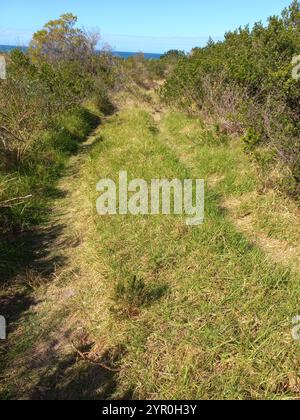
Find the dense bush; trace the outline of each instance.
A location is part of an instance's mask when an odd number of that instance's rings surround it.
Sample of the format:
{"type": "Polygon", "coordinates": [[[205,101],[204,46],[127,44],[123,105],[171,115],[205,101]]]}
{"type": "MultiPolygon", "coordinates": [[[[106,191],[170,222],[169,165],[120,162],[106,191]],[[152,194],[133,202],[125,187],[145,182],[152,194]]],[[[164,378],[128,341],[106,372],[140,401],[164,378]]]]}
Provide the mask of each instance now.
{"type": "Polygon", "coordinates": [[[156,59],[146,59],[143,53],[140,53],[126,59],[118,58],[118,68],[121,73],[122,83],[123,87],[130,88],[131,84],[135,84],[140,87],[146,89],[150,89],[155,87],[157,81],[165,78],[166,65],[164,61],[156,59]]]}
{"type": "Polygon", "coordinates": [[[270,158],[268,162],[280,164],[285,186],[293,194],[298,193],[300,148],[299,134],[300,92],[300,82],[292,77],[293,57],[300,54],[300,3],[295,1],[283,12],[281,17],[271,17],[266,27],[261,23],[255,24],[253,28],[245,27],[226,34],[224,41],[215,43],[211,39],[206,47],[194,49],[189,57],[182,57],[175,69],[168,79],[162,91],[162,96],[167,103],[182,107],[193,113],[200,113],[206,118],[219,123],[223,130],[243,134],[246,148],[258,159],[267,153],[270,158]]]}
{"type": "Polygon", "coordinates": [[[14,50],[8,59],[8,79],[0,82],[0,129],[1,141],[0,152],[2,169],[12,169],[25,158],[25,154],[35,147],[43,131],[54,127],[59,121],[61,115],[78,107],[91,87],[90,81],[82,75],[79,64],[75,62],[70,63],[64,62],[54,68],[51,64],[44,63],[38,66],[32,64],[27,56],[19,50],[14,50]]]}
{"type": "Polygon", "coordinates": [[[114,87],[116,72],[112,56],[108,52],[99,53],[94,50],[95,45],[92,41],[92,36],[74,28],[76,17],[64,14],[61,18],[46,25],[44,30],[35,34],[28,54],[16,49],[7,56],[7,80],[0,80],[0,248],[1,260],[0,269],[1,273],[13,268],[12,257],[16,252],[20,256],[20,250],[14,245],[22,232],[29,230],[45,218],[48,201],[56,192],[56,181],[64,168],[69,155],[77,150],[79,142],[85,139],[98,122],[100,114],[112,110],[108,97],[110,90],[114,87]]]}

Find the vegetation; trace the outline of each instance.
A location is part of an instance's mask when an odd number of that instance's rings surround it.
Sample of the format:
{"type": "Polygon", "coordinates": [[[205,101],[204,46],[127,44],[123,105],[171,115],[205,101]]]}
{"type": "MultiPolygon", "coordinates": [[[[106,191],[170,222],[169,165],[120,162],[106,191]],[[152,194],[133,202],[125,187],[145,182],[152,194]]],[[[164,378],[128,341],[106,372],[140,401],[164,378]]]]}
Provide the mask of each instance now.
{"type": "Polygon", "coordinates": [[[186,56],[185,52],[184,51],[176,50],[170,50],[163,54],[160,59],[163,60],[167,59],[178,60],[180,58],[185,58],[186,56]]]}
{"type": "Polygon", "coordinates": [[[210,41],[206,47],[194,49],[190,57],[181,60],[163,88],[162,95],[166,102],[185,109],[194,114],[199,114],[219,126],[221,131],[243,135],[245,147],[262,165],[265,172],[273,175],[269,182],[281,186],[289,193],[299,198],[299,165],[300,159],[299,124],[300,82],[292,78],[293,58],[299,55],[300,47],[300,29],[299,25],[300,5],[296,0],[283,12],[281,17],[270,17],[267,27],[260,23],[255,24],[253,28],[245,27],[226,34],[223,43],[210,41]],[[277,169],[275,177],[274,165],[277,169]]]}
{"type": "Polygon", "coordinates": [[[167,67],[166,63],[162,60],[148,59],[145,58],[144,54],[141,53],[127,59],[119,59],[119,68],[121,72],[122,76],[122,88],[126,90],[130,89],[133,92],[136,88],[140,88],[148,90],[155,87],[158,80],[164,80],[167,67]]]}
{"type": "Polygon", "coordinates": [[[55,64],[65,61],[81,63],[85,66],[88,66],[95,53],[95,49],[99,40],[98,34],[87,34],[81,29],[75,27],[77,21],[77,17],[71,14],[64,14],[59,19],[48,22],[41,31],[35,33],[31,42],[29,53],[33,62],[39,63],[44,62],[55,64]]]}
{"type": "Polygon", "coordinates": [[[299,311],[300,276],[299,157],[299,118],[300,82],[292,78],[292,58],[300,52],[299,4],[295,1],[280,17],[272,17],[267,26],[258,24],[226,34],[224,42],[209,42],[205,48],[195,48],[190,56],[180,51],[169,51],[159,60],[148,60],[141,54],[126,60],[112,56],[108,50],[96,51],[98,36],[77,28],[75,15],[66,14],[48,24],[34,35],[28,54],[15,50],[8,56],[8,80],[0,80],[0,306],[8,324],[8,338],[0,349],[0,399],[7,399],[298,399],[300,346],[291,336],[292,321],[299,311]],[[126,170],[132,179],[206,179],[205,224],[187,227],[184,215],[142,216],[125,215],[101,217],[96,212],[96,183],[105,178],[116,180],[120,170],[126,170]]]}
{"type": "MultiPolygon", "coordinates": [[[[270,237],[272,253],[268,254],[264,244],[254,243],[236,222],[245,220],[245,214],[250,213],[271,230],[274,237],[289,236],[289,247],[299,245],[299,230],[292,229],[291,236],[289,223],[278,225],[278,220],[284,220],[281,206],[286,207],[281,199],[275,207],[272,196],[254,198],[260,182],[240,142],[234,141],[230,146],[198,118],[167,111],[156,124],[148,110],[149,103],[130,103],[122,111],[110,118],[101,128],[89,156],[84,160],[77,178],[71,176],[60,188],[69,191],[70,197],[57,198],[56,208],[67,213],[60,221],[67,225],[62,238],[64,244],[69,244],[68,261],[55,271],[55,281],[45,286],[41,280],[31,280],[35,300],[43,302],[32,310],[26,323],[21,324],[10,340],[10,351],[6,357],[8,368],[4,387],[7,397],[72,399],[76,398],[103,399],[146,398],[187,399],[270,399],[297,398],[299,344],[291,339],[291,320],[297,311],[300,288],[297,258],[294,266],[286,254],[282,261],[278,260],[270,237]],[[206,223],[199,228],[187,227],[184,219],[178,216],[152,217],[121,216],[108,218],[97,216],[95,208],[95,186],[101,177],[116,178],[120,167],[130,172],[130,176],[150,180],[159,173],[162,177],[184,179],[188,177],[206,178],[209,186],[206,195],[206,223]],[[236,202],[244,205],[234,208],[241,214],[231,218],[232,203],[236,202]],[[272,212],[266,212],[272,200],[272,212]],[[33,369],[22,369],[30,363],[33,369]],[[278,227],[275,233],[272,222],[278,227]]],[[[59,257],[65,256],[65,248],[58,248],[54,255],[59,257]]],[[[251,224],[251,228],[259,238],[259,229],[251,224]]],[[[300,225],[296,217],[293,226],[300,225]]],[[[278,253],[283,253],[282,241],[278,253]]]]}
{"type": "Polygon", "coordinates": [[[77,18],[71,15],[63,15],[59,20],[53,21],[46,25],[46,29],[35,34],[28,55],[16,49],[7,58],[8,64],[7,68],[8,78],[0,81],[0,221],[1,278],[5,278],[14,272],[18,273],[19,267],[17,261],[22,261],[22,252],[14,245],[23,232],[31,229],[45,218],[48,199],[55,194],[55,184],[65,166],[68,156],[76,152],[78,145],[97,124],[101,114],[112,110],[107,94],[113,87],[115,78],[112,59],[105,54],[95,55],[95,42],[81,31],[73,28],[77,18]],[[7,235],[11,235],[12,244],[7,243],[7,235]]]}

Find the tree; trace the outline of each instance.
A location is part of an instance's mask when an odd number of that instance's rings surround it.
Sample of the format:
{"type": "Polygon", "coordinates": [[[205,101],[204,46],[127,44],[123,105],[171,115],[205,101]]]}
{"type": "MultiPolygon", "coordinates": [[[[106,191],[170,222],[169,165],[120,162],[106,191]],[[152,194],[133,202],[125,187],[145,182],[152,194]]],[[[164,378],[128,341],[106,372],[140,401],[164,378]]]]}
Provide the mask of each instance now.
{"type": "Polygon", "coordinates": [[[172,49],[174,50],[170,50],[161,56],[161,59],[177,59],[186,57],[186,55],[184,51],[178,50],[172,49]]]}
{"type": "Polygon", "coordinates": [[[215,43],[212,37],[210,35],[207,43],[207,47],[209,48],[214,46],[215,44],[215,43]]]}
{"type": "Polygon", "coordinates": [[[60,16],[59,19],[50,21],[45,25],[43,29],[35,33],[30,44],[29,53],[32,60],[35,63],[47,62],[53,64],[62,61],[74,61],[85,62],[95,53],[95,49],[99,39],[98,34],[92,33],[88,34],[81,29],[75,27],[77,22],[77,17],[72,14],[68,13],[60,16]]]}
{"type": "Polygon", "coordinates": [[[293,1],[290,6],[285,9],[284,10],[282,14],[283,22],[284,20],[285,25],[289,27],[291,26],[296,29],[300,29],[300,4],[298,0],[293,0],[293,1]]]}

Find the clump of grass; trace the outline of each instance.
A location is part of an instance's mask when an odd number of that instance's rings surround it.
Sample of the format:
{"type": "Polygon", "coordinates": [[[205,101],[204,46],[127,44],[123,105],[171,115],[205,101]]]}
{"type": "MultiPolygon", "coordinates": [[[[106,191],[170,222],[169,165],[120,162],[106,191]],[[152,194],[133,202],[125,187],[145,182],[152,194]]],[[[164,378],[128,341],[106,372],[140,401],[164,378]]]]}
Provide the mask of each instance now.
{"type": "Polygon", "coordinates": [[[119,280],[116,284],[114,289],[113,300],[115,301],[117,306],[112,309],[122,314],[129,316],[133,316],[139,313],[140,309],[148,306],[162,298],[168,289],[167,285],[162,285],[151,283],[147,285],[143,279],[134,275],[124,280],[119,280]]]}
{"type": "Polygon", "coordinates": [[[205,130],[203,136],[204,143],[205,143],[212,146],[215,145],[226,145],[230,142],[230,137],[224,132],[222,130],[219,124],[215,123],[212,127],[205,130]]]}

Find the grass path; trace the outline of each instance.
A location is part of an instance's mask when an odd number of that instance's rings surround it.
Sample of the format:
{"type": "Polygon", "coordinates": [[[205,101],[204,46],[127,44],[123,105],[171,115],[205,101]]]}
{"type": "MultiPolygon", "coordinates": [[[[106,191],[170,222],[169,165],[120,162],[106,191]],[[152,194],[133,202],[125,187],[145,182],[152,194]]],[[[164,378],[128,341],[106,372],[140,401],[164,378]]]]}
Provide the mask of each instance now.
{"type": "Polygon", "coordinates": [[[291,320],[299,311],[300,282],[298,273],[288,264],[276,263],[235,225],[224,203],[228,197],[240,198],[257,190],[258,184],[254,169],[244,154],[238,142],[230,140],[215,130],[206,128],[201,121],[179,113],[165,112],[160,117],[147,109],[142,110],[131,104],[109,119],[100,129],[90,152],[60,187],[69,194],[56,204],[55,213],[66,226],[55,247],[65,260],[57,269],[51,283],[46,287],[35,282],[33,293],[38,304],[31,308],[12,338],[2,395],[30,398],[151,398],[160,399],[299,398],[299,343],[293,341],[291,335],[291,320]],[[184,218],[179,216],[133,216],[99,217],[95,211],[96,183],[103,178],[117,179],[119,170],[127,170],[130,178],[141,178],[149,181],[154,178],[201,178],[206,180],[206,222],[199,227],[187,227],[184,218]]]}

